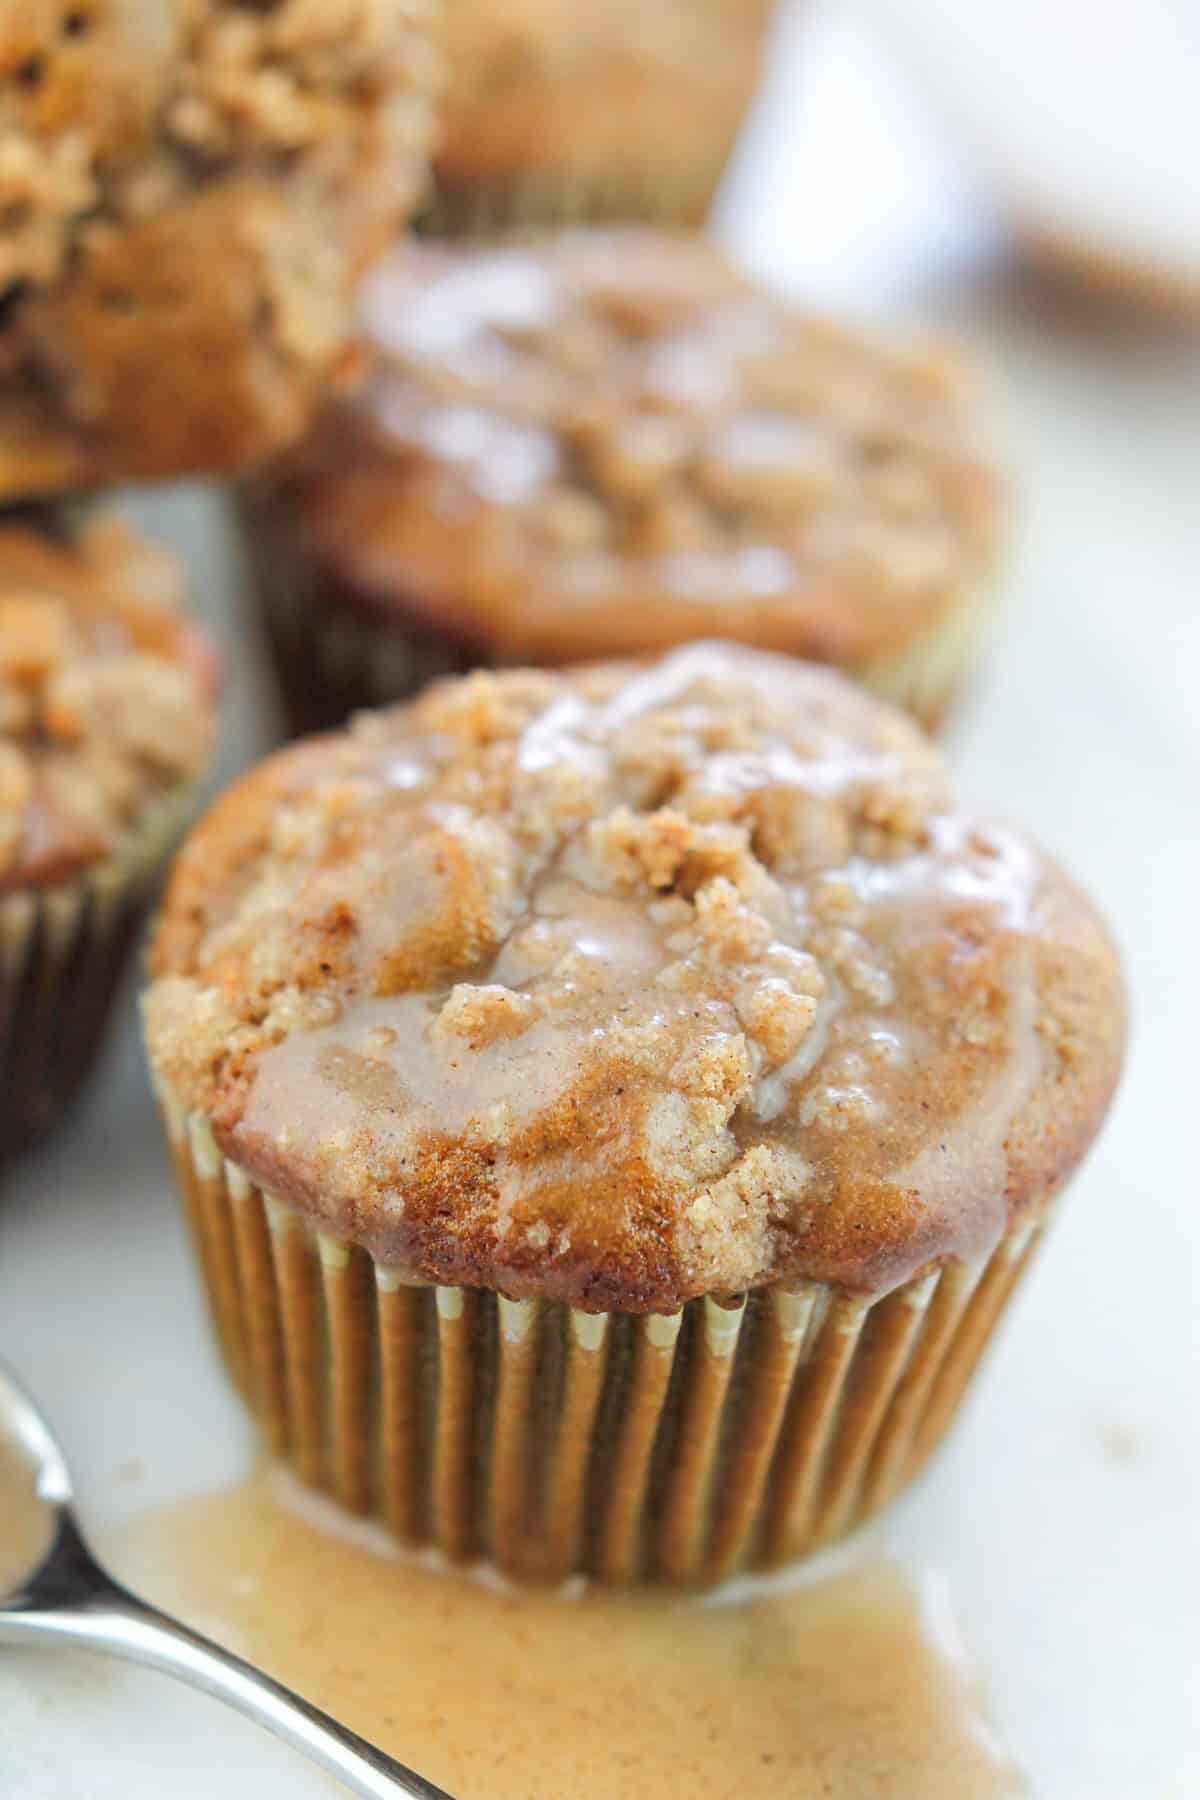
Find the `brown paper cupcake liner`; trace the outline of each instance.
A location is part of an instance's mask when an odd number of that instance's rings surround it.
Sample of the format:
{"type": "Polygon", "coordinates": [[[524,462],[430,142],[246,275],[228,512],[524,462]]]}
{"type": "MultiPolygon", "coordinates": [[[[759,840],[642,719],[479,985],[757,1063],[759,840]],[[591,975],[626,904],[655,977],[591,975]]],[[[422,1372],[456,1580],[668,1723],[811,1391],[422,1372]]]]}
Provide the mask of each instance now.
{"type": "Polygon", "coordinates": [[[271,506],[243,493],[237,500],[253,591],[276,676],[288,735],[299,736],[340,727],[352,712],[408,699],[439,675],[466,672],[483,660],[433,631],[423,635],[335,593],[333,581],[319,577],[313,564],[299,553],[285,525],[273,518],[271,506]]]}
{"type": "Polygon", "coordinates": [[[294,1207],[263,1192],[219,1152],[208,1125],[159,1094],[221,1352],[271,1451],[354,1513],[377,1516],[405,1546],[436,1549],[455,1562],[486,1559],[514,1577],[557,1582],[570,1576],[705,1584],[798,1557],[853,1530],[911,1480],[945,1432],[1006,1300],[1042,1235],[1045,1212],[1018,1222],[988,1261],[973,1267],[952,1261],[875,1300],[816,1282],[752,1293],[733,1302],[701,1297],[671,1315],[590,1314],[562,1304],[417,1283],[315,1227],[294,1207]]]}
{"type": "Polygon", "coordinates": [[[430,204],[415,222],[418,234],[428,237],[484,237],[514,231],[620,222],[640,222],[665,226],[698,227],[704,224],[732,156],[733,143],[721,147],[721,154],[669,174],[648,164],[639,170],[627,169],[607,180],[582,183],[547,174],[532,175],[521,180],[458,185],[445,181],[435,182],[430,204]]]}
{"type": "Polygon", "coordinates": [[[77,1094],[96,1057],[113,1000],[168,855],[192,812],[193,790],[190,785],[162,799],[148,811],[122,851],[74,879],[49,888],[20,890],[0,899],[0,1165],[49,1129],[77,1094]]]}
{"type": "MultiPolygon", "coordinates": [[[[256,594],[272,655],[290,734],[301,735],[341,726],[352,712],[409,699],[433,678],[489,664],[488,657],[451,638],[369,608],[288,548],[285,533],[269,519],[269,509],[247,499],[241,504],[256,594]]],[[[938,730],[975,662],[988,607],[987,588],[982,582],[959,595],[934,625],[897,650],[848,666],[845,672],[881,698],[905,710],[931,731],[938,730]]]]}

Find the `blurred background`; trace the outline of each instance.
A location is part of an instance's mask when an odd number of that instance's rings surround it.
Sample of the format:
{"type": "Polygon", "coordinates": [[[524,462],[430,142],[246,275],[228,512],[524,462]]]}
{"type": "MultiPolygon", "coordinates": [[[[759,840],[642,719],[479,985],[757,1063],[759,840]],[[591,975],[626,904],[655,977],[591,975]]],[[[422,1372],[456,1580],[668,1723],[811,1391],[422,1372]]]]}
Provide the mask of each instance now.
{"type": "MultiPolygon", "coordinates": [[[[1193,0],[809,1],[780,9],[764,89],[718,199],[717,231],[753,270],[792,296],[867,318],[960,331],[981,358],[1016,507],[1005,578],[983,666],[947,740],[964,787],[1031,826],[1092,889],[1125,948],[1135,1024],[1130,1066],[1116,1112],[981,1378],[964,1424],[935,1469],[883,1525],[888,1548],[935,1574],[986,1683],[997,1727],[1042,1794],[1057,1800],[1171,1800],[1200,1792],[1200,1445],[1194,1396],[1200,1367],[1200,1224],[1192,1133],[1200,999],[1200,178],[1200,9],[1193,0]]],[[[91,1517],[103,1520],[239,1473],[249,1453],[247,1430],[209,1355],[128,1009],[99,1081],[70,1128],[18,1170],[0,1217],[0,1320],[75,1453],[91,1517]]],[[[276,1752],[182,1696],[106,1670],[101,1683],[65,1658],[55,1669],[0,1665],[0,1793],[157,1796],[169,1765],[174,1795],[282,1793],[276,1752]],[[168,1761],[184,1734],[188,1768],[168,1761]]],[[[195,485],[128,497],[138,520],[182,548],[231,672],[224,777],[274,737],[273,702],[239,602],[240,557],[221,493],[195,485]]],[[[288,1765],[288,1794],[307,1794],[309,1778],[288,1765]]]]}

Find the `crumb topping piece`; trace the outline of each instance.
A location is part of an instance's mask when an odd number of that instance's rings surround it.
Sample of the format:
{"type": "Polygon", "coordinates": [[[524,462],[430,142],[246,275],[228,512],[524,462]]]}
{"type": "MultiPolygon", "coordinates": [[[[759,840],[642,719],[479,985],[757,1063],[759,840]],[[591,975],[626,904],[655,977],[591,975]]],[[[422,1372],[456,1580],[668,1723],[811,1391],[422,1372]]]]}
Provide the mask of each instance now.
{"type": "Polygon", "coordinates": [[[209,1117],[226,1152],[264,1184],[419,1275],[620,1307],[660,1307],[803,1274],[881,1289],[940,1255],[980,1256],[995,1245],[1012,1210],[1052,1187],[1091,1136],[1116,1071],[1120,989],[1104,932],[1074,890],[1019,837],[952,809],[942,758],[914,726],[826,671],[711,644],[687,649],[650,668],[480,674],[434,686],[412,705],[358,718],[348,732],[290,748],[235,786],[196,831],[178,862],[159,930],[146,1018],[153,1065],[184,1106],[209,1117]]]}
{"type": "Polygon", "coordinates": [[[276,482],[308,541],[381,603],[429,611],[503,661],[542,661],[666,646],[690,635],[731,630],[751,643],[843,662],[901,643],[986,572],[996,530],[998,482],[975,448],[969,375],[956,351],[876,343],[768,297],[699,237],[625,228],[481,247],[417,246],[398,251],[367,279],[362,306],[370,378],[359,396],[335,407],[276,482]]]}
{"type": "Polygon", "coordinates": [[[203,772],[213,735],[214,656],[205,638],[183,616],[183,572],[169,552],[147,543],[114,517],[96,516],[74,537],[10,525],[0,531],[0,892],[58,881],[111,854],[153,799],[203,772]]]}

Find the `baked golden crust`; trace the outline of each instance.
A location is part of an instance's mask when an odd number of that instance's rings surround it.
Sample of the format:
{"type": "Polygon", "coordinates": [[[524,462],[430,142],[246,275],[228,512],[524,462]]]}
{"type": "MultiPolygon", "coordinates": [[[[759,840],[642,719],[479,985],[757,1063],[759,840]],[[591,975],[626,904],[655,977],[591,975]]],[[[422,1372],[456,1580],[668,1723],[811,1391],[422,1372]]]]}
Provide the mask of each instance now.
{"type": "Polygon", "coordinates": [[[723,646],[698,646],[642,670],[611,664],[570,674],[515,672],[438,683],[417,701],[284,751],[235,784],[193,833],[174,870],[158,931],[146,1011],[151,1064],[176,1102],[210,1122],[224,1151],[257,1181],[416,1277],[557,1297],[591,1308],[668,1309],[695,1295],[808,1277],[882,1290],[938,1257],[986,1255],[1014,1214],[1055,1190],[1086,1149],[1113,1091],[1121,1050],[1123,1001],[1114,953],[1094,912],[1060,873],[1019,837],[951,807],[942,759],[913,725],[826,671],[723,646]]]}
{"type": "Polygon", "coordinates": [[[434,0],[289,0],[264,8],[220,0],[0,0],[0,499],[128,476],[233,469],[279,448],[298,432],[346,353],[356,276],[417,201],[429,146],[437,63],[428,40],[434,0]]]}
{"type": "Polygon", "coordinates": [[[985,581],[994,554],[1000,483],[976,451],[965,370],[951,354],[877,345],[767,297],[701,238],[626,228],[467,249],[421,246],[397,254],[368,278],[363,298],[367,384],[332,407],[304,445],[252,490],[266,532],[277,522],[317,581],[346,601],[446,638],[483,662],[544,664],[657,650],[712,633],[858,670],[934,633],[985,581]]]}
{"type": "Polygon", "coordinates": [[[1070,232],[1018,218],[1017,225],[1023,254],[1035,270],[1119,311],[1149,313],[1178,328],[1194,327],[1200,319],[1200,276],[1141,258],[1136,253],[1074,235],[1070,232]]]}
{"type": "Polygon", "coordinates": [[[171,553],[144,541],[114,515],[94,514],[78,532],[9,524],[0,529],[0,896],[25,887],[52,885],[113,854],[152,803],[203,773],[214,732],[215,651],[183,610],[183,572],[171,553]]]}
{"type": "Polygon", "coordinates": [[[440,220],[645,215],[698,225],[706,212],[760,77],[772,0],[657,0],[653,7],[627,0],[448,0],[444,10],[448,79],[436,173],[440,220]]]}

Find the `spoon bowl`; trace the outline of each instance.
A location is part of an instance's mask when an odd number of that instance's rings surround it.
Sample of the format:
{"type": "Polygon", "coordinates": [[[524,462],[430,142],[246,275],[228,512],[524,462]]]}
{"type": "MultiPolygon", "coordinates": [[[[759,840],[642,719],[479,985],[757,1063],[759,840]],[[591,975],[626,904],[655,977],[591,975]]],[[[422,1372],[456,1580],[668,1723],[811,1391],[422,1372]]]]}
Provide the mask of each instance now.
{"type": "Polygon", "coordinates": [[[0,1541],[0,1645],[70,1644],[163,1671],[227,1703],[293,1745],[368,1800],[452,1800],[452,1796],[376,1748],[262,1672],[136,1596],[114,1579],[95,1558],[75,1518],[73,1490],[67,1461],[36,1404],[11,1371],[0,1362],[0,1515],[18,1510],[15,1585],[8,1586],[10,1573],[0,1541]],[[21,1567],[27,1539],[30,1553],[21,1567]]]}

